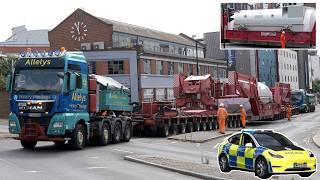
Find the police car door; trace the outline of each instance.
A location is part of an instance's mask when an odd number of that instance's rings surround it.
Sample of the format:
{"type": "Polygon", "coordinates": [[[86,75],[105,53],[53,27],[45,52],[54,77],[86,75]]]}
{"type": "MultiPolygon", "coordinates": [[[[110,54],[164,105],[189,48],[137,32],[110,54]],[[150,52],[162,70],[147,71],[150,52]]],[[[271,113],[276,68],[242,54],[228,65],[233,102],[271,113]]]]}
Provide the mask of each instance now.
{"type": "Polygon", "coordinates": [[[256,147],[254,142],[250,135],[243,133],[241,138],[241,142],[237,152],[237,167],[239,168],[252,170],[253,168],[253,162],[255,147],[256,147]]]}
{"type": "Polygon", "coordinates": [[[229,139],[230,145],[229,149],[227,154],[228,154],[229,161],[229,165],[233,167],[237,167],[237,150],[240,144],[240,140],[241,136],[240,137],[240,133],[233,136],[229,139]]]}

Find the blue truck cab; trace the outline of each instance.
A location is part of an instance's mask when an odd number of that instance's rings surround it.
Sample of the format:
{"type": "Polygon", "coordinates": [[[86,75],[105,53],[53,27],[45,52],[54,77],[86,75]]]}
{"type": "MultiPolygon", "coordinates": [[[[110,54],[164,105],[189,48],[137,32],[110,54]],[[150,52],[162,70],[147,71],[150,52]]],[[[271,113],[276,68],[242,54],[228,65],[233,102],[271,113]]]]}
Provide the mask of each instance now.
{"type": "Polygon", "coordinates": [[[304,89],[296,89],[291,92],[290,101],[294,108],[296,108],[301,112],[307,113],[308,112],[313,112],[315,111],[315,107],[316,103],[315,96],[312,94],[307,93],[304,89]]]}
{"type": "Polygon", "coordinates": [[[9,132],[13,134],[19,134],[16,139],[20,140],[23,148],[34,148],[38,141],[52,141],[57,145],[63,145],[66,141],[73,149],[81,149],[90,141],[100,142],[100,144],[106,145],[112,140],[118,142],[122,139],[129,142],[131,135],[131,126],[126,135],[124,129],[128,124],[127,122],[129,118],[118,117],[112,116],[104,111],[103,116],[100,111],[92,112],[89,111],[89,94],[88,84],[89,78],[87,62],[82,52],[67,52],[62,48],[60,50],[45,52],[32,51],[22,52],[15,64],[13,73],[7,78],[7,89],[10,93],[10,97],[9,102],[11,111],[9,115],[9,132]]]}

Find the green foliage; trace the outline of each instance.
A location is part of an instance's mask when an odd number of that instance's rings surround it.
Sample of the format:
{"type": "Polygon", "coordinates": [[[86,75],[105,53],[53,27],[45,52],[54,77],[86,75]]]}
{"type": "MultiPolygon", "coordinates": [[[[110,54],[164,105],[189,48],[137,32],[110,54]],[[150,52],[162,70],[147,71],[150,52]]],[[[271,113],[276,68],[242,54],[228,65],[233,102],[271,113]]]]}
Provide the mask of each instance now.
{"type": "Polygon", "coordinates": [[[11,74],[12,66],[16,60],[16,57],[9,57],[1,58],[0,56],[0,91],[5,90],[6,76],[9,74],[11,74]]]}
{"type": "Polygon", "coordinates": [[[313,93],[320,93],[320,79],[317,79],[313,81],[312,85],[312,89],[313,93]]]}

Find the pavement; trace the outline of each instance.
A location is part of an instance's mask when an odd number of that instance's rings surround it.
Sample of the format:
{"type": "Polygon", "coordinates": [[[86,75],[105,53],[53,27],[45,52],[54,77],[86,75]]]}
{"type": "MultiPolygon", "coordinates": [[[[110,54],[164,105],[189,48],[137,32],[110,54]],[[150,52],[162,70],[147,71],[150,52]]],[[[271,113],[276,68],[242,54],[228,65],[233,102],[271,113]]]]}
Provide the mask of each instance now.
{"type": "Polygon", "coordinates": [[[314,135],[312,139],[313,139],[314,144],[320,148],[320,128],[315,135],[314,135]]]}
{"type": "Polygon", "coordinates": [[[215,139],[228,136],[232,134],[236,131],[240,130],[242,129],[239,129],[235,130],[229,130],[225,131],[225,134],[220,134],[217,130],[213,131],[202,131],[189,133],[176,135],[168,137],[169,140],[187,141],[189,142],[198,143],[202,143],[215,139]]]}
{"type": "Polygon", "coordinates": [[[0,119],[0,140],[3,139],[8,138],[12,138],[16,136],[17,135],[10,134],[8,128],[8,123],[7,119],[0,119]]]}

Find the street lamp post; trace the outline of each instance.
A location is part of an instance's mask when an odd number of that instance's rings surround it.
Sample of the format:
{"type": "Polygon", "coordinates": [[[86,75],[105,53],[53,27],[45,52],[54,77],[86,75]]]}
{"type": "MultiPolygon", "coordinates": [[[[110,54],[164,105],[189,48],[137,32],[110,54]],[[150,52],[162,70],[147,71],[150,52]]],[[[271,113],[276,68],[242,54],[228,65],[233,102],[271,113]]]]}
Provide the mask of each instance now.
{"type": "Polygon", "coordinates": [[[198,40],[200,40],[200,41],[204,39],[195,39],[196,35],[192,35],[192,37],[194,40],[196,44],[195,49],[196,47],[196,73],[198,77],[199,73],[199,65],[198,50],[198,42],[199,44],[198,40]]]}

